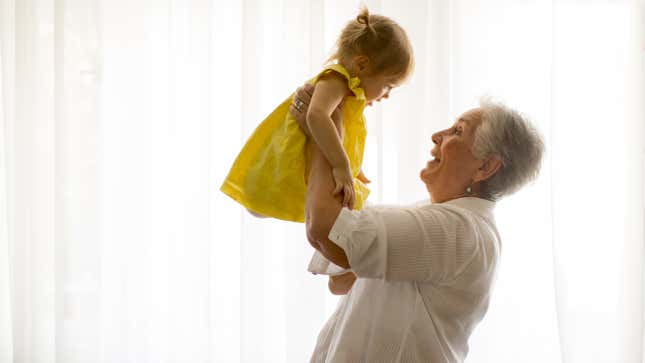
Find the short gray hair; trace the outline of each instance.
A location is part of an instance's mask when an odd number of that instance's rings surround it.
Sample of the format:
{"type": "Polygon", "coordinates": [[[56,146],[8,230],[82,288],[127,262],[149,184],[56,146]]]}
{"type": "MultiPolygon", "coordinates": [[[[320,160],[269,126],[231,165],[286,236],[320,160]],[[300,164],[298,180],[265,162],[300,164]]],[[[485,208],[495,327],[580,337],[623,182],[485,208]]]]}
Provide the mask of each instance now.
{"type": "Polygon", "coordinates": [[[481,182],[480,194],[487,199],[496,200],[515,192],[538,176],[540,170],[542,157],[544,150],[544,143],[542,137],[536,128],[520,113],[501,104],[484,98],[480,100],[481,116],[481,122],[475,131],[473,154],[478,159],[482,159],[492,154],[497,155],[504,165],[490,178],[481,182]]]}

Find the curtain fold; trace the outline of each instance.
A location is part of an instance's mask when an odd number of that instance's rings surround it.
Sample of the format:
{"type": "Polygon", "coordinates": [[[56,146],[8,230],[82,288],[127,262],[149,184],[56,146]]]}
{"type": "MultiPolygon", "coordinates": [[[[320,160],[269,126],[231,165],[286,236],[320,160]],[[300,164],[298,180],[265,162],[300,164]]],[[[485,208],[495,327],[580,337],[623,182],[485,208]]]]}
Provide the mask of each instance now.
{"type": "Polygon", "coordinates": [[[13,39],[14,35],[13,2],[0,2],[0,361],[12,363],[14,354],[12,294],[10,243],[12,236],[10,229],[11,223],[12,195],[9,175],[12,145],[8,136],[11,132],[8,120],[13,119],[13,92],[8,91],[12,89],[14,80],[13,73],[9,71],[13,69],[13,39]]]}
{"type": "Polygon", "coordinates": [[[604,361],[637,362],[642,361],[643,265],[643,176],[642,161],[644,116],[643,112],[642,3],[637,1],[613,2],[596,2],[583,7],[573,1],[554,2],[553,15],[553,71],[551,89],[552,142],[552,211],[556,293],[563,361],[604,361]]]}
{"type": "MultiPolygon", "coordinates": [[[[218,190],[237,152],[263,117],[321,67],[343,25],[358,13],[359,1],[233,0],[63,0],[0,0],[0,362],[307,362],[320,330],[339,299],[328,292],[326,279],[305,272],[312,251],[300,224],[254,218],[218,190]]],[[[414,45],[416,68],[412,78],[381,105],[366,110],[368,133],[364,172],[372,181],[372,203],[408,203],[428,197],[417,175],[429,156],[432,132],[450,125],[459,114],[478,105],[479,96],[490,95],[527,114],[545,135],[548,149],[540,180],[498,204],[496,213],[503,244],[502,262],[488,313],[471,338],[468,362],[619,362],[640,363],[643,358],[643,276],[645,136],[643,106],[644,64],[643,1],[372,0],[364,2],[372,12],[391,16],[406,29],[414,45]]]]}

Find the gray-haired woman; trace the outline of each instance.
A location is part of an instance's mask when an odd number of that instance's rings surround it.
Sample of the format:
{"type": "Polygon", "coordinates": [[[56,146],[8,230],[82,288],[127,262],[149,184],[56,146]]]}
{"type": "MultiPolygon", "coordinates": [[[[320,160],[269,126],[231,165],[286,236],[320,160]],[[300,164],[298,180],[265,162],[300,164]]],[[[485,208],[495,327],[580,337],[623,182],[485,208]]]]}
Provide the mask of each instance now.
{"type": "MultiPolygon", "coordinates": [[[[493,210],[497,200],[516,191],[538,175],[544,147],[540,135],[520,114],[499,104],[482,102],[480,107],[464,112],[452,126],[433,135],[432,158],[419,173],[429,192],[430,200],[407,206],[371,206],[357,212],[341,207],[342,196],[332,197],[334,183],[329,164],[313,142],[309,142],[312,154],[306,208],[308,239],[317,251],[309,267],[312,272],[330,274],[329,286],[332,293],[344,295],[337,308],[320,333],[311,362],[463,362],[468,352],[468,338],[486,313],[501,252],[501,241],[496,227],[493,210]]],[[[291,109],[306,133],[306,106],[291,109]]],[[[307,105],[311,88],[298,89],[295,99],[307,105]]],[[[335,124],[342,125],[337,111],[335,124]]]]}

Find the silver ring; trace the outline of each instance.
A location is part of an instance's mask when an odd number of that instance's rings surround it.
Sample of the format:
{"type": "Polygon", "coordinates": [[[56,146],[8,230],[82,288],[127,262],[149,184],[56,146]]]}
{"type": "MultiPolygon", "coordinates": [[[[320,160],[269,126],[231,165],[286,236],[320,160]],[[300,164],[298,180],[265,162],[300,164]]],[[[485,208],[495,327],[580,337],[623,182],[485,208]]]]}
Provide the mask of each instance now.
{"type": "Polygon", "coordinates": [[[294,104],[295,108],[299,111],[301,111],[301,107],[305,104],[299,99],[295,99],[294,104]]]}

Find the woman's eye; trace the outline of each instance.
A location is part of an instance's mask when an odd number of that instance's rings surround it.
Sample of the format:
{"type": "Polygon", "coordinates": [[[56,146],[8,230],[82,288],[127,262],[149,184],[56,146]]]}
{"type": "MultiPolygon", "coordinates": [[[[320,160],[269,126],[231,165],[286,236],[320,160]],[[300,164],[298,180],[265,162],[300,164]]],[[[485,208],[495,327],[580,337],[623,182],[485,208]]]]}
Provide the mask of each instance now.
{"type": "Polygon", "coordinates": [[[462,135],[463,131],[461,128],[455,128],[453,132],[454,134],[458,135],[462,135]]]}

